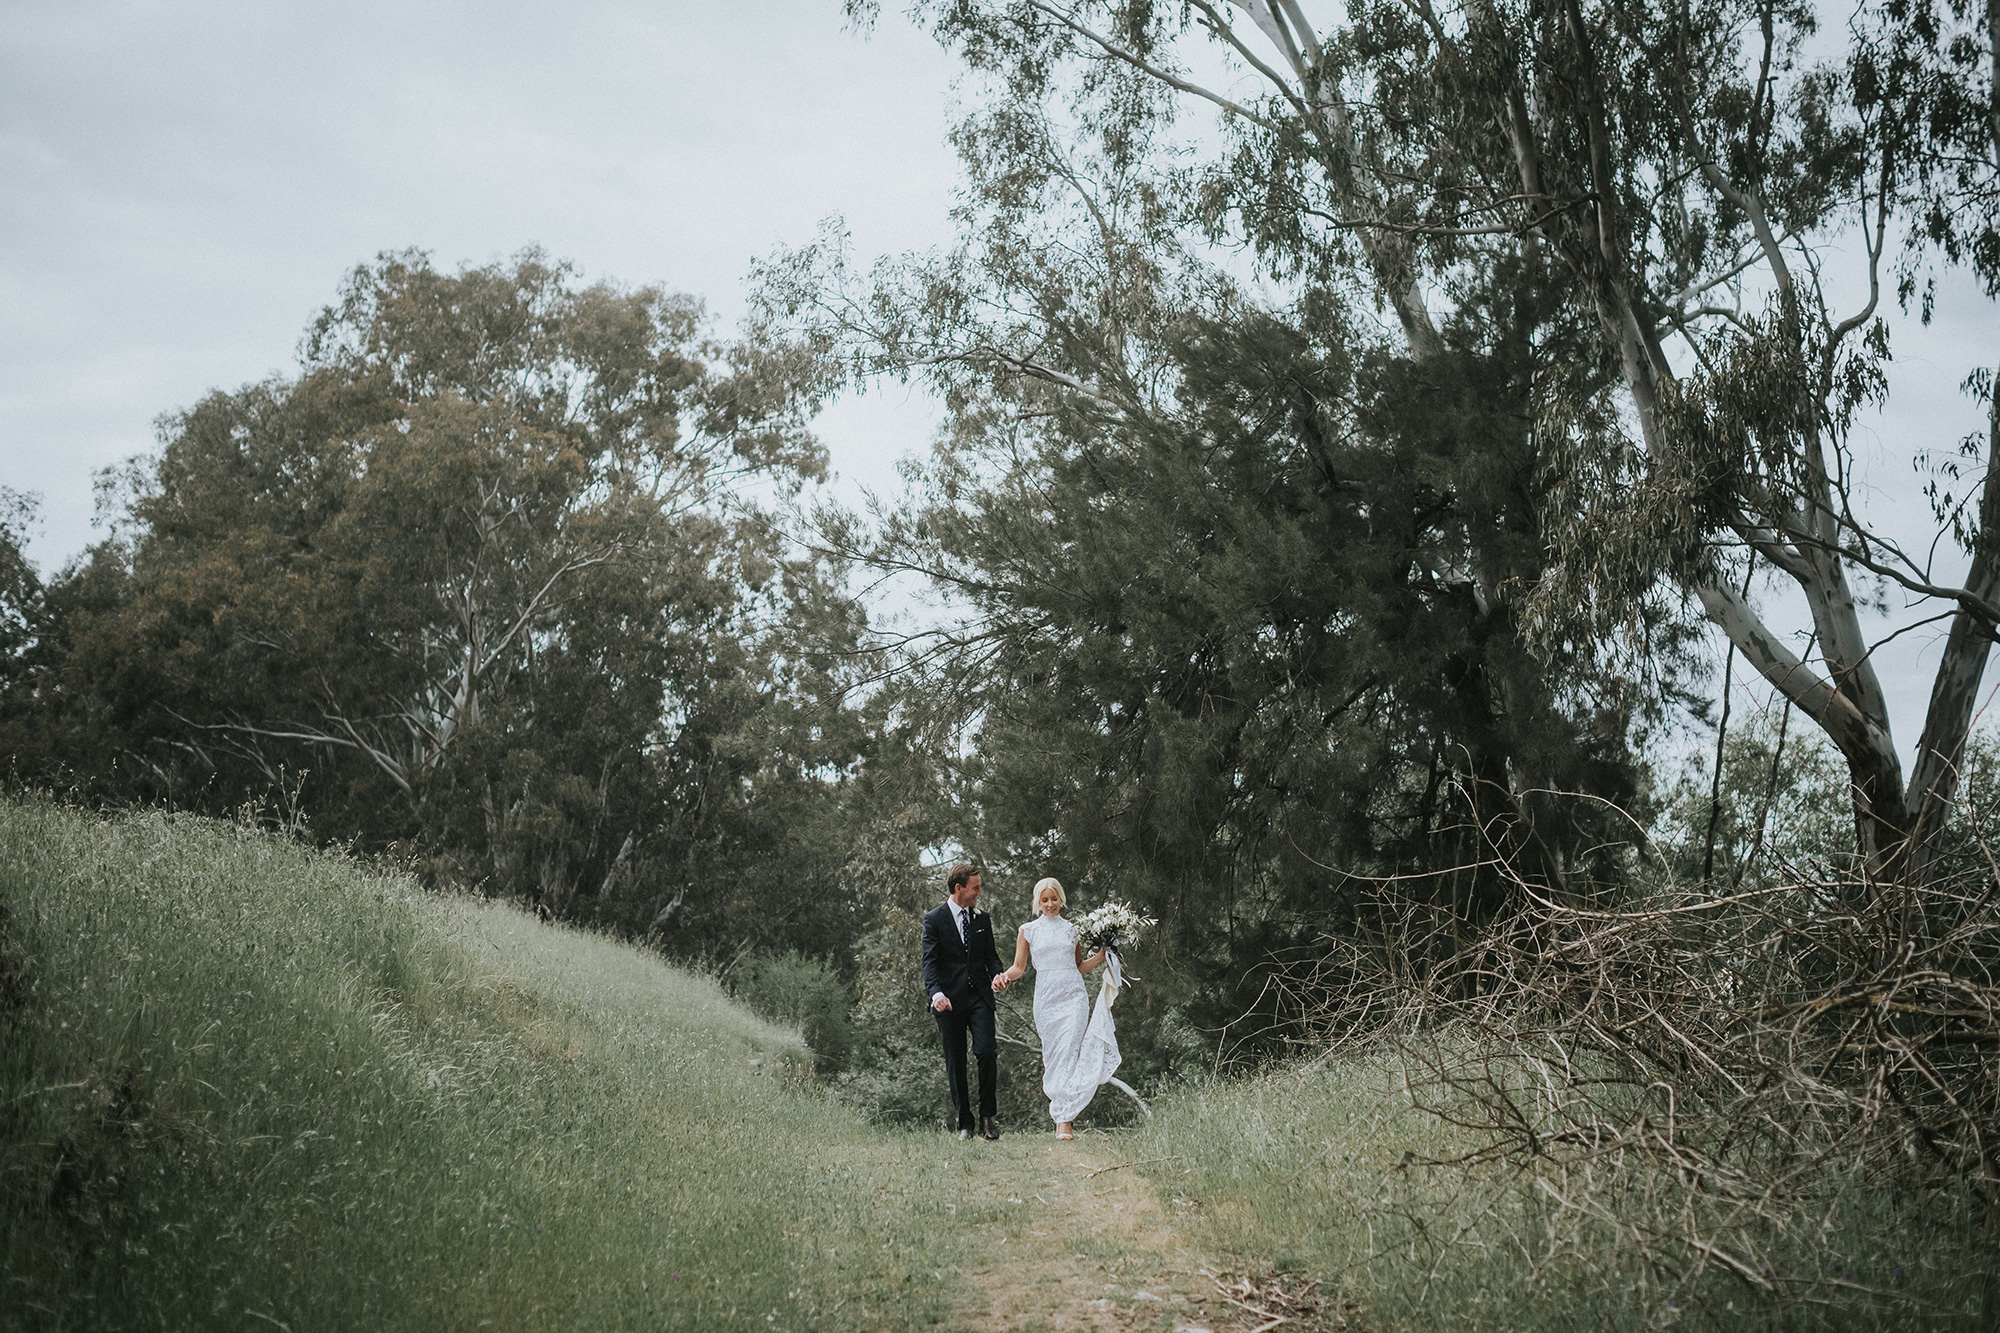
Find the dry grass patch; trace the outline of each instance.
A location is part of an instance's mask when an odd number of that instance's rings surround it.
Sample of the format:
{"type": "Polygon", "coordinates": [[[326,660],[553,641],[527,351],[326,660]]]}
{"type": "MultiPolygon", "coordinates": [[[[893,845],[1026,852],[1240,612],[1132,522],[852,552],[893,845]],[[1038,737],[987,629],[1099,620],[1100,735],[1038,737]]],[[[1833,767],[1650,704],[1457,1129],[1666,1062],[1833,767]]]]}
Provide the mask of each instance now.
{"type": "Polygon", "coordinates": [[[971,1286],[957,1316],[968,1328],[1026,1333],[1181,1333],[1188,1330],[1233,1333],[1283,1328],[1308,1333],[1351,1327],[1352,1308],[1329,1299],[1305,1275],[1261,1273],[1255,1281],[1219,1266],[1220,1256],[1201,1247],[1150,1171],[1171,1171],[1172,1162],[1147,1160],[1132,1133],[1085,1134],[1073,1143],[1057,1143],[1045,1134],[1009,1135],[998,1144],[961,1144],[965,1184],[977,1203],[963,1225],[976,1237],[976,1259],[963,1271],[971,1286]]]}

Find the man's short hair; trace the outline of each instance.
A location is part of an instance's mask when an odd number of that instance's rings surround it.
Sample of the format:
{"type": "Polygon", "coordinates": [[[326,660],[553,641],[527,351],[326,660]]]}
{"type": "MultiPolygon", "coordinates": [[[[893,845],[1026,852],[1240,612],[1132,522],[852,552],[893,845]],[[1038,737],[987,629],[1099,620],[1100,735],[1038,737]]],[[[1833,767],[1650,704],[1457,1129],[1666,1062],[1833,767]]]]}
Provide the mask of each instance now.
{"type": "Polygon", "coordinates": [[[972,878],[980,874],[976,865],[969,861],[959,861],[951,866],[947,878],[948,892],[955,892],[972,878]]]}

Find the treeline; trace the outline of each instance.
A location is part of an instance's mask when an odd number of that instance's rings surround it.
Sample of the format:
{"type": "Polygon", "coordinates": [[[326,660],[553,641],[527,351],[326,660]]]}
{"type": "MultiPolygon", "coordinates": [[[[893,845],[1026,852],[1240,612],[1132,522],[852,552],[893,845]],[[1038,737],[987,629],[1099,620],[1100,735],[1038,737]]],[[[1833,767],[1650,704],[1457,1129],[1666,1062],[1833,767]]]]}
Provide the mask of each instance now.
{"type": "MultiPolygon", "coordinates": [[[[2000,272],[1990,13],[1950,4],[1864,6],[1844,34],[1809,49],[1815,15],[1745,1],[1640,11],[1565,3],[1364,9],[1316,29],[1296,5],[916,5],[971,72],[957,245],[858,271],[838,230],[758,266],[753,319],[735,340],[713,337],[689,298],[589,285],[542,257],[445,273],[413,253],[365,264],[306,333],[298,376],[217,394],[163,421],[160,452],[114,479],[111,535],[45,582],[21,557],[18,510],[0,547],[0,725],[14,778],[99,801],[227,812],[258,805],[324,839],[719,964],[815,1030],[829,1070],[889,1104],[910,1046],[915,913],[940,892],[923,861],[961,848],[985,864],[1001,922],[1026,917],[1025,884],[1055,872],[1082,902],[1125,896],[1163,921],[1127,1048],[1150,1073],[1313,1038],[1324,997],[1381,978],[1451,996],[1488,993],[1481,941],[1540,910],[1598,911],[1673,887],[1731,891],[1809,850],[1842,881],[1915,886],[1968,871],[1961,774],[2000,606],[2000,490],[1981,439],[1934,476],[1937,531],[1920,544],[1871,530],[1850,497],[1855,422],[1891,390],[1885,297],[1924,314],[1939,275],[1994,295],[2000,272]],[[936,446],[877,513],[822,503],[811,417],[829,394],[891,377],[923,381],[947,408],[936,446]],[[1907,774],[1867,635],[1867,581],[1927,599],[1950,634],[1907,774]],[[1758,763],[1720,764],[1680,791],[1649,767],[1688,718],[1724,759],[1744,752],[1711,686],[1710,631],[1727,640],[1725,682],[1757,672],[1779,711],[1758,763]],[[901,578],[932,599],[923,620],[871,624],[867,591],[901,578]],[[1756,609],[1773,590],[1804,598],[1816,631],[1801,654],[1756,609]],[[1262,82],[1239,97],[1191,79],[1198,42],[1262,82]],[[1911,555],[1935,535],[1970,563],[1960,584],[1911,555]],[[1842,309],[1819,273],[1849,258],[1861,297],[1842,309]],[[1221,113],[1215,135],[1184,133],[1194,106],[1221,113]]],[[[1967,386],[1991,410],[1993,377],[1975,367],[1967,386]]]]}
{"type": "MultiPolygon", "coordinates": [[[[1174,1010],[1171,1045],[1190,1058],[1269,998],[1273,966],[1364,910],[1421,902],[1470,923],[1502,911],[1509,890],[1488,843],[1600,889],[1620,877],[1640,788],[1629,689],[1527,653],[1507,609],[1447,565],[1468,558],[1460,470],[1481,466],[1454,433],[1398,407],[1412,372],[1235,306],[1180,323],[1159,341],[1185,416],[1135,423],[1112,441],[1058,414],[1017,443],[1020,472],[984,475],[968,440],[948,441],[883,522],[787,507],[824,474],[808,420],[838,375],[833,357],[762,328],[740,343],[711,339],[691,299],[592,284],[540,256],[448,274],[409,253],[361,266],[305,334],[298,376],[218,393],[162,420],[160,450],[118,474],[111,535],[44,583],[21,555],[22,512],[7,531],[9,651],[0,719],[13,779],[103,802],[286,820],[311,837],[409,863],[434,882],[502,895],[738,969],[744,985],[833,1013],[874,1001],[873,1038],[892,1026],[917,913],[938,891],[920,869],[923,849],[958,843],[993,866],[1003,922],[1011,883],[1055,871],[1088,897],[1129,896],[1167,921],[1167,967],[1150,999],[1174,1010]],[[975,588],[973,611],[893,649],[869,626],[856,575],[902,564],[945,590],[975,588]],[[1366,876],[1402,877],[1386,900],[1366,876]]],[[[1519,559],[1539,560],[1532,495],[1493,490],[1480,501],[1522,528],[1519,559]]],[[[1464,366],[1430,378],[1425,413],[1473,410],[1464,366]]],[[[821,1045],[833,1057],[855,1040],[822,1016],[821,1045]]]]}
{"type": "MultiPolygon", "coordinates": [[[[1059,418],[1037,444],[1033,503],[1016,475],[981,476],[965,444],[948,442],[880,524],[797,503],[825,473],[809,419],[839,377],[837,360],[768,324],[737,343],[712,338],[693,299],[582,282],[532,251],[511,263],[444,272],[413,252],[362,265],[305,333],[298,374],[216,394],[161,420],[159,450],[111,475],[109,535],[44,580],[22,554],[32,506],[17,496],[4,533],[6,639],[0,722],[11,780],[92,802],[255,818],[413,867],[431,882],[511,898],[717,965],[766,1009],[807,1026],[827,1072],[878,1109],[920,1114],[933,1079],[911,961],[919,913],[939,892],[923,856],[956,843],[990,865],[1001,921],[1028,915],[1022,885],[1053,871],[1088,900],[1128,896],[1168,923],[1128,1027],[1135,1072],[1155,1075],[1282,1030],[1273,978],[1323,933],[1416,901],[1470,922],[1500,911],[1507,888],[1481,847],[1529,784],[1633,806],[1643,771],[1630,745],[1631,698],[1585,696],[1525,651],[1502,606],[1411,552],[1411,538],[1462,545],[1451,439],[1326,425],[1323,408],[1386,413],[1397,375],[1243,310],[1182,329],[1163,344],[1191,414],[1127,432],[1115,450],[1059,418]],[[902,564],[944,588],[982,586],[976,614],[891,646],[856,595],[864,575],[902,564]],[[1204,403],[1248,384],[1292,406],[1254,428],[1204,403]],[[1385,899],[1366,875],[1403,876],[1385,899]]],[[[1630,835],[1569,796],[1536,798],[1535,854],[1613,882],[1630,835]]],[[[1491,497],[1532,523],[1527,495],[1491,497]]]]}

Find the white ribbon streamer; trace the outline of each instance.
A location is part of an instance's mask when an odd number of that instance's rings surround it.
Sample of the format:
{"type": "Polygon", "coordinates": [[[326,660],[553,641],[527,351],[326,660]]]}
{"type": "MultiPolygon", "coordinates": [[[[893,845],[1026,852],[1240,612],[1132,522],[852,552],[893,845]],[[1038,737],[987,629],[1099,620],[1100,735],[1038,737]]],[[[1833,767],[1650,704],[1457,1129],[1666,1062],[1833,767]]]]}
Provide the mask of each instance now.
{"type": "Polygon", "coordinates": [[[1125,984],[1119,953],[1114,949],[1106,949],[1105,964],[1107,972],[1107,980],[1103,989],[1106,996],[1105,1005],[1109,1008],[1111,1000],[1125,984]]]}

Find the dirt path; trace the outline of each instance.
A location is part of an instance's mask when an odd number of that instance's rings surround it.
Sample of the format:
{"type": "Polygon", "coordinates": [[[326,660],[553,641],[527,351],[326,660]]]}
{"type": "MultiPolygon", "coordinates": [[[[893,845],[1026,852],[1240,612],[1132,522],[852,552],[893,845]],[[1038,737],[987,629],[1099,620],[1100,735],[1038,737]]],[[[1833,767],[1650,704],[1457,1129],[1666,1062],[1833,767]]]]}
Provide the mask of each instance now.
{"type": "Polygon", "coordinates": [[[1118,1137],[1089,1134],[1069,1143],[1044,1134],[1009,1134],[996,1143],[963,1144],[969,1214],[982,1239],[976,1256],[962,1269],[974,1293],[959,1317],[970,1330],[1028,1333],[1287,1333],[1360,1328],[1340,1302],[1322,1297],[1314,1284],[1229,1271],[1177,1227],[1155,1184],[1141,1173],[1171,1166],[1123,1157],[1118,1137]]]}

